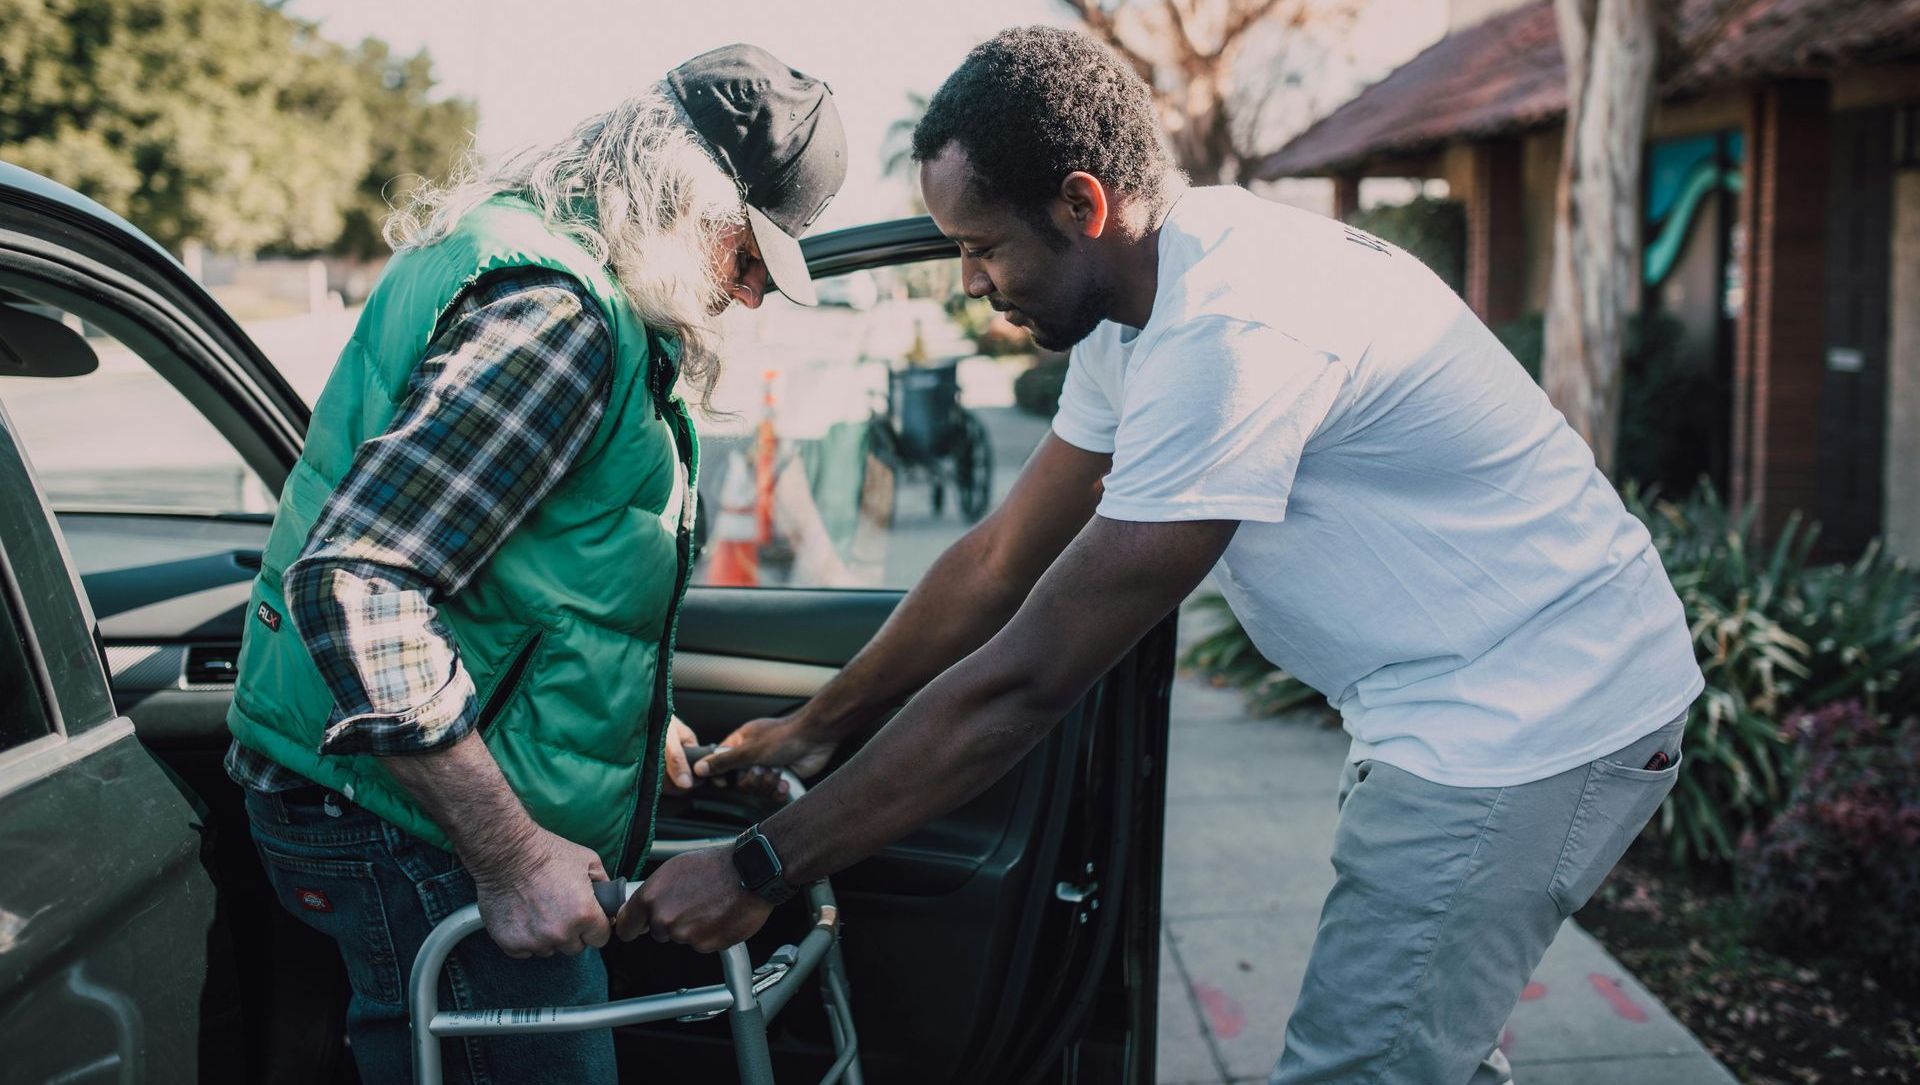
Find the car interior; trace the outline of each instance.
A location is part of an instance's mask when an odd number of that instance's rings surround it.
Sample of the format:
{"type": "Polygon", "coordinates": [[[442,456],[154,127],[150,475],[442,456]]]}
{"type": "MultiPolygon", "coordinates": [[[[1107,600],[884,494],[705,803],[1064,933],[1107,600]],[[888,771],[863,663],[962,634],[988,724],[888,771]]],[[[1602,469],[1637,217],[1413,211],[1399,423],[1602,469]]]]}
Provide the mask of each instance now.
{"type": "MultiPolygon", "coordinates": [[[[1165,706],[1172,665],[1172,622],[1147,637],[1016,770],[969,803],[833,879],[844,914],[844,945],[865,1073],[870,1081],[1111,1080],[1142,1058],[1151,1075],[1165,706]]],[[[273,900],[248,837],[239,788],[225,776],[226,725],[248,592],[272,518],[269,510],[125,500],[128,486],[168,487],[174,480],[160,471],[115,481],[117,499],[95,504],[48,487],[65,545],[90,603],[116,706],[203,812],[203,861],[219,893],[207,976],[200,990],[203,1080],[348,1081],[356,1079],[344,1046],[345,977],[331,945],[300,925],[273,900]]],[[[33,455],[32,415],[56,409],[60,389],[103,373],[99,342],[122,344],[165,385],[122,396],[176,395],[210,424],[269,497],[283,481],[305,417],[285,408],[286,392],[220,337],[235,331],[208,301],[154,261],[76,243],[61,275],[0,245],[0,393],[33,455]]],[[[749,719],[783,713],[801,703],[867,642],[901,598],[899,590],[693,587],[682,610],[675,673],[676,712],[708,743],[749,719]]],[[[615,1035],[622,1064],[636,1081],[730,1080],[733,1064],[724,1021],[636,1025],[615,1035]]],[[[716,959],[644,939],[608,948],[613,998],[717,983],[716,959]]],[[[764,816],[769,800],[711,787],[661,804],[661,838],[727,835],[764,816]]],[[[806,992],[776,1021],[771,1040],[781,1080],[813,1080],[831,1063],[832,1041],[817,996],[806,992]]],[[[782,907],[751,947],[756,961],[805,932],[804,906],[782,907]]],[[[148,453],[108,423],[89,437],[133,471],[148,453]]]]}

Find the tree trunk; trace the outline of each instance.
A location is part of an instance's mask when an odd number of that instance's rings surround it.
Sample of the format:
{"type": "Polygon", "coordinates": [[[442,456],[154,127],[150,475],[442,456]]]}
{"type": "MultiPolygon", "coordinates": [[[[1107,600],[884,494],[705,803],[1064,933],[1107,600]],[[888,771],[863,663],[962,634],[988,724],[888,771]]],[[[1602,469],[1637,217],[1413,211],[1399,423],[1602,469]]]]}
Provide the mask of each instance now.
{"type": "Polygon", "coordinates": [[[1542,383],[1550,399],[1589,444],[1602,471],[1611,475],[1616,461],[1624,317],[1640,281],[1640,179],[1657,56],[1655,0],[1555,0],[1568,81],[1567,124],[1556,203],[1553,260],[1545,327],[1542,383]]]}

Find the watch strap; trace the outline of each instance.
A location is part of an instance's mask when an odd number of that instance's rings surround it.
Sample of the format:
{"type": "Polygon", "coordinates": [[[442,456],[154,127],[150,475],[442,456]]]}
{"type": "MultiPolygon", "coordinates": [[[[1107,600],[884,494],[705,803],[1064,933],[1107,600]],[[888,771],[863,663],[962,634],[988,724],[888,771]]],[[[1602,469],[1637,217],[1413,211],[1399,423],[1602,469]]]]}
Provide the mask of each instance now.
{"type": "Polygon", "coordinates": [[[797,889],[788,883],[783,876],[782,865],[770,842],[760,831],[759,824],[754,824],[736,838],[733,850],[733,861],[742,887],[772,905],[779,906],[796,895],[797,889]],[[755,869],[751,860],[743,860],[743,853],[756,852],[764,858],[764,869],[755,869]]]}

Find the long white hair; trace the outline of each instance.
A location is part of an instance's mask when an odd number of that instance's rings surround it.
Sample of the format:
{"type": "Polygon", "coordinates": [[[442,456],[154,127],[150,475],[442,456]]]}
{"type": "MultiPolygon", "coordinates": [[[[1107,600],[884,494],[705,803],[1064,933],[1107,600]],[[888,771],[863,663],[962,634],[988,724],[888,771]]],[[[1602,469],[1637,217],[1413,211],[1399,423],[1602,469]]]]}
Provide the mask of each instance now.
{"type": "Polygon", "coordinates": [[[639,318],[657,330],[677,336],[682,344],[681,375],[707,409],[720,363],[714,313],[728,298],[713,257],[723,233],[746,222],[741,192],[688,123],[682,108],[661,83],[610,110],[585,120],[557,143],[523,149],[488,167],[472,154],[444,184],[422,184],[386,220],[382,234],[396,252],[444,238],[467,212],[499,194],[525,197],[553,228],[573,238],[613,272],[639,318]]]}

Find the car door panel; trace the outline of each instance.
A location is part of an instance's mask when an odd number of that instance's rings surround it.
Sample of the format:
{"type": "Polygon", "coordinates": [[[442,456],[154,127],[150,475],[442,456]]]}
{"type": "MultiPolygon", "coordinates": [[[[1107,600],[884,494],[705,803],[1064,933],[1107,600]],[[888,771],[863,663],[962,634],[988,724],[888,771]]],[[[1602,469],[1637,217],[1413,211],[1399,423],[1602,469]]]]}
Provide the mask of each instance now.
{"type": "Polygon", "coordinates": [[[213,517],[67,512],[58,515],[59,525],[83,581],[103,638],[110,644],[179,643],[194,640],[238,641],[250,588],[270,526],[266,521],[235,516],[213,517]]]}
{"type": "Polygon", "coordinates": [[[201,1050],[202,1025],[219,1019],[232,1003],[206,982],[216,899],[213,882],[202,864],[203,817],[136,739],[131,721],[114,713],[90,631],[90,617],[45,506],[13,439],[11,423],[0,409],[0,624],[31,662],[26,680],[42,688],[35,700],[46,714],[44,737],[0,752],[0,921],[0,1042],[7,1080],[33,1081],[115,1076],[128,1081],[159,1065],[187,1078],[231,1064],[220,1055],[201,1050]]]}
{"type": "MultiPolygon", "coordinates": [[[[1149,701],[1138,692],[1142,661],[1171,673],[1171,633],[1166,631],[1120,666],[1013,771],[964,805],[834,878],[847,929],[844,944],[870,1081],[931,1082],[1007,1079],[1035,1042],[1031,1027],[1059,1013],[1117,957],[1111,934],[1104,955],[1068,946],[1081,931],[1124,929],[1126,909],[1114,908],[1111,923],[1095,924],[1100,896],[1119,904],[1123,894],[1098,890],[1099,877],[1112,859],[1099,845],[1112,838],[1098,828],[1115,816],[1093,782],[1119,773],[1115,744],[1093,741],[1104,730],[1131,729],[1131,750],[1163,747],[1165,710],[1127,717],[1123,709],[1149,701]],[[1025,1001],[1026,1014],[1008,1011],[1025,1001]]],[[[746,719],[785,712],[805,698],[796,684],[785,696],[758,692],[774,674],[815,681],[825,674],[772,668],[771,663],[836,669],[864,645],[897,605],[897,592],[709,588],[690,591],[683,613],[679,651],[698,660],[690,674],[675,664],[676,708],[705,742],[716,740],[746,719]]],[[[724,792],[705,791],[662,802],[658,834],[669,839],[727,834],[765,815],[773,807],[724,792]]],[[[714,963],[644,942],[609,953],[617,994],[713,982],[714,963]]],[[[801,1000],[776,1025],[774,1040],[780,1071],[802,1077],[825,1068],[830,1050],[825,1020],[801,1000]]],[[[622,1030],[622,1055],[692,1073],[717,1036],[676,1026],[622,1030]]],[[[800,936],[801,910],[781,909],[754,947],[756,958],[800,936]]],[[[1132,907],[1157,915],[1157,874],[1132,907]]],[[[1158,807],[1149,818],[1157,873],[1158,807]]],[[[854,752],[843,748],[829,771],[854,752]]]]}
{"type": "MultiPolygon", "coordinates": [[[[869,640],[897,605],[901,592],[695,588],[688,593],[674,670],[676,711],[704,741],[717,741],[745,720],[788,712],[809,697],[813,690],[779,696],[760,695],[752,684],[774,676],[827,679],[869,640]],[[690,654],[696,662],[690,673],[683,663],[690,654]],[[733,654],[715,649],[732,646],[733,654]]],[[[1038,786],[1025,768],[1000,780],[958,810],[884,851],[874,862],[844,876],[839,884],[851,889],[866,881],[904,893],[908,886],[924,886],[923,892],[948,892],[987,863],[1012,825],[1033,814],[1021,804],[1021,790],[1038,786]]],[[[663,825],[682,837],[743,825],[742,818],[765,812],[735,800],[697,794],[663,809],[663,825]],[[703,810],[718,817],[696,817],[703,810]]],[[[854,749],[841,750],[833,764],[843,763],[854,749]]]]}
{"type": "Polygon", "coordinates": [[[0,868],[7,871],[0,899],[0,940],[7,944],[0,969],[0,1047],[6,1050],[6,1080],[45,1081],[90,1066],[104,1077],[164,1066],[187,1081],[198,1074],[203,989],[215,903],[213,883],[201,864],[199,817],[135,738],[131,722],[121,717],[17,766],[0,785],[0,868]]]}
{"type": "Polygon", "coordinates": [[[680,621],[677,651],[728,657],[810,663],[836,669],[860,650],[897,606],[904,593],[890,590],[843,590],[752,588],[690,587],[680,621]],[[806,625],[800,636],[794,626],[796,615],[803,615],[806,625]]]}
{"type": "Polygon", "coordinates": [[[689,695],[729,694],[792,703],[810,698],[837,674],[837,668],[819,664],[730,656],[725,654],[682,649],[675,652],[673,662],[674,688],[689,695]]]}
{"type": "Polygon", "coordinates": [[[219,911],[209,936],[209,988],[223,991],[227,1019],[203,1021],[203,1034],[231,1063],[225,1079],[312,1083],[332,1081],[337,1067],[351,1062],[341,1044],[347,986],[341,962],[332,944],[282,911],[266,882],[252,847],[241,790],[225,775],[224,758],[231,738],[225,722],[233,691],[232,677],[249,588],[269,525],[251,519],[71,513],[59,517],[88,595],[103,602],[98,626],[116,708],[134,721],[139,740],[204,806],[212,831],[205,859],[219,889],[219,911]],[[207,667],[209,661],[227,663],[225,674],[207,667]]]}

